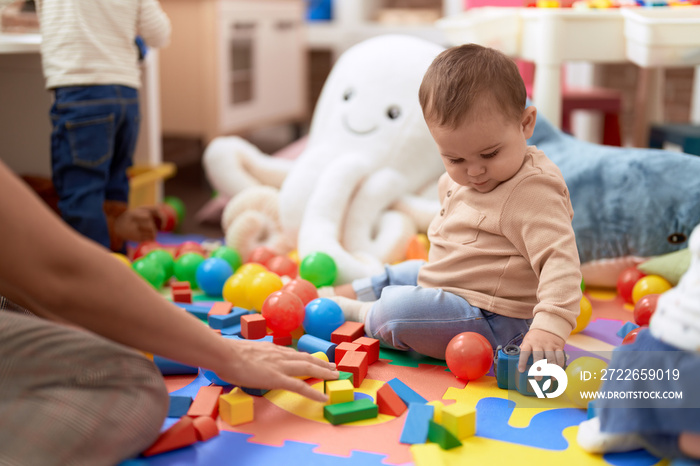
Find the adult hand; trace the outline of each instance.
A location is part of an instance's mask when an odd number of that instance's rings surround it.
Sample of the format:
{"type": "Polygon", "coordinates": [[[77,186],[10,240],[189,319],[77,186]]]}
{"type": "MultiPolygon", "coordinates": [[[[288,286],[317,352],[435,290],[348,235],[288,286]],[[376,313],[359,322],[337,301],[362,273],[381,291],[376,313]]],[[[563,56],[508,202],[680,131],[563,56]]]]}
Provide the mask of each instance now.
{"type": "Polygon", "coordinates": [[[565,363],[565,359],[564,348],[565,342],[561,337],[540,329],[530,329],[525,336],[520,347],[521,350],[519,360],[518,368],[519,372],[525,372],[530,355],[533,355],[533,362],[546,358],[548,363],[552,363],[564,367],[565,363]]]}
{"type": "Polygon", "coordinates": [[[273,389],[283,389],[291,391],[319,402],[326,402],[328,398],[324,393],[314,389],[306,382],[296,377],[307,376],[327,380],[334,380],[338,378],[338,373],[335,369],[335,364],[316,358],[307,353],[297,351],[291,348],[264,342],[226,339],[232,354],[230,360],[222,362],[221,367],[213,369],[219,377],[235,385],[250,388],[273,389]]]}

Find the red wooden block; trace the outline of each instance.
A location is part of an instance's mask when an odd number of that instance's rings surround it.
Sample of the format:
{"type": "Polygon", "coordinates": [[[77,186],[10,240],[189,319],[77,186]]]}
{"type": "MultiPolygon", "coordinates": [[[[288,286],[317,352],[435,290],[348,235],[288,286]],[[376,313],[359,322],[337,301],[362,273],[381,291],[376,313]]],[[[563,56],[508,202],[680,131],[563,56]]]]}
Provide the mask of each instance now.
{"type": "Polygon", "coordinates": [[[339,344],[343,342],[351,342],[365,335],[364,325],[363,323],[347,321],[331,333],[331,342],[334,343],[339,344]]]}
{"type": "Polygon", "coordinates": [[[187,413],[187,416],[193,417],[206,416],[215,419],[218,415],[218,403],[219,397],[222,393],[224,387],[213,385],[211,386],[204,386],[199,388],[198,392],[187,413]]]}
{"type": "Polygon", "coordinates": [[[339,364],[337,362],[337,370],[341,371],[350,372],[353,374],[353,381],[355,389],[359,387],[367,374],[368,362],[368,354],[363,351],[348,351],[343,357],[339,364]]]}
{"type": "Polygon", "coordinates": [[[229,302],[224,301],[220,301],[213,304],[208,313],[209,316],[214,315],[226,315],[230,313],[233,305],[229,302]]]}
{"type": "Polygon", "coordinates": [[[389,384],[385,384],[377,391],[376,402],[380,413],[396,416],[399,416],[408,408],[404,402],[396,393],[389,384]]]}
{"type": "Polygon", "coordinates": [[[165,431],[161,433],[152,445],[142,452],[142,456],[150,456],[169,451],[188,446],[198,441],[195,427],[192,418],[185,416],[165,431]]]}
{"type": "Polygon", "coordinates": [[[172,300],[175,302],[188,303],[192,303],[192,294],[191,290],[187,289],[188,290],[182,289],[173,289],[172,292],[172,300]]]}
{"type": "Polygon", "coordinates": [[[287,335],[281,335],[283,336],[273,334],[273,343],[282,346],[291,346],[292,344],[292,338],[291,334],[287,335]]]}
{"type": "Polygon", "coordinates": [[[172,290],[191,290],[191,286],[190,282],[186,281],[174,281],[176,282],[172,282],[171,287],[172,290]]]}
{"type": "Polygon", "coordinates": [[[343,357],[347,352],[352,351],[358,351],[362,348],[359,344],[348,342],[343,342],[336,346],[334,353],[334,359],[337,363],[337,361],[341,361],[343,357]]]}
{"type": "Polygon", "coordinates": [[[367,337],[360,337],[352,342],[361,346],[360,350],[368,353],[368,364],[371,364],[379,360],[379,355],[380,345],[379,340],[367,337]]]}
{"type": "Polygon", "coordinates": [[[217,421],[207,416],[201,416],[194,419],[193,423],[196,433],[197,439],[200,441],[205,441],[220,434],[219,431],[217,421]]]}
{"type": "Polygon", "coordinates": [[[266,320],[261,314],[250,314],[242,316],[240,320],[241,326],[241,335],[246,339],[259,339],[266,336],[267,332],[266,320]]]}

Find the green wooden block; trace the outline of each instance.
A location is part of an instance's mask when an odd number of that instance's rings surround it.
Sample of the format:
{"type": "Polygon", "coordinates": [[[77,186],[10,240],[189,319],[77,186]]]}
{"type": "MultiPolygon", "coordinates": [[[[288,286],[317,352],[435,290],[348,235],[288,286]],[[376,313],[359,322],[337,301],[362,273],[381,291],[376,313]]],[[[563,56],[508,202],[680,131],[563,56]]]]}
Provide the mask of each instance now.
{"type": "MultiPolygon", "coordinates": [[[[336,380],[344,380],[346,379],[353,383],[354,377],[352,373],[343,371],[339,371],[339,378],[336,380]]],[[[324,393],[327,393],[326,385],[327,381],[325,379],[324,381],[324,393]]]]}
{"type": "Polygon", "coordinates": [[[324,418],[334,425],[343,424],[360,420],[374,418],[378,416],[378,406],[370,400],[366,398],[362,398],[354,401],[324,406],[324,418]]]}
{"type": "Polygon", "coordinates": [[[442,449],[446,450],[463,445],[462,442],[443,426],[431,420],[429,422],[428,439],[433,442],[439,444],[442,449]]]}

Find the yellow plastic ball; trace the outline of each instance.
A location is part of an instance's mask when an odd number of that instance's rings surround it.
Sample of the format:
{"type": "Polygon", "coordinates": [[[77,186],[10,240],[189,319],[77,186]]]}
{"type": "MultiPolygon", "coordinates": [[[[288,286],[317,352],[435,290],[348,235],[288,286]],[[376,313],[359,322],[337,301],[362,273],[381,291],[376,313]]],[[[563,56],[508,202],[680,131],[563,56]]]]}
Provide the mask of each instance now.
{"type": "Polygon", "coordinates": [[[580,303],[580,313],[576,320],[576,327],[573,329],[572,334],[578,333],[586,328],[590,321],[592,314],[592,305],[590,301],[586,296],[582,296],[580,303]]]}
{"type": "Polygon", "coordinates": [[[268,272],[267,268],[261,264],[252,262],[246,263],[242,265],[236,270],[235,274],[242,275],[252,275],[250,276],[256,275],[262,272],[268,272]]]}
{"type": "Polygon", "coordinates": [[[300,262],[299,255],[297,250],[293,250],[287,254],[288,257],[297,264],[301,263],[300,262]]]}
{"type": "Polygon", "coordinates": [[[602,369],[607,368],[608,363],[600,359],[592,357],[582,356],[572,361],[566,369],[567,379],[567,387],[565,392],[569,400],[577,406],[585,409],[592,398],[581,396],[581,392],[597,392],[602,383],[602,369]]]}
{"type": "Polygon", "coordinates": [[[123,263],[128,266],[131,267],[131,263],[129,259],[123,254],[114,252],[115,253],[111,253],[112,256],[116,258],[123,263]]]}
{"type": "Polygon", "coordinates": [[[648,275],[639,279],[635,284],[632,291],[632,295],[633,303],[635,304],[643,297],[650,294],[661,294],[671,289],[672,287],[671,283],[662,277],[657,275],[648,275]]]}
{"type": "Polygon", "coordinates": [[[259,312],[262,310],[262,306],[266,298],[273,292],[281,290],[283,286],[283,283],[280,277],[274,273],[265,271],[267,272],[262,272],[252,277],[249,283],[247,294],[248,301],[251,305],[250,309],[253,309],[259,312]]]}
{"type": "Polygon", "coordinates": [[[231,303],[235,306],[247,309],[251,309],[251,305],[248,300],[247,291],[251,281],[252,277],[251,275],[236,273],[226,280],[223,287],[222,294],[224,300],[231,303]]]}

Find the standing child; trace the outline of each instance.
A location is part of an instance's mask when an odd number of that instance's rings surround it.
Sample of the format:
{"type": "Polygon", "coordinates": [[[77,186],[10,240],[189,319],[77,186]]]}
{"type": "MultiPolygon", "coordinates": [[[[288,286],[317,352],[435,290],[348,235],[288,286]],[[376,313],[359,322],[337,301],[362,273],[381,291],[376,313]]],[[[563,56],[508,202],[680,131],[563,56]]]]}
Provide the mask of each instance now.
{"type": "Polygon", "coordinates": [[[460,332],[476,332],[487,338],[493,346],[522,343],[519,369],[524,372],[528,355],[563,365],[565,340],[575,326],[581,299],[579,260],[571,223],[573,212],[565,182],[558,168],[540,151],[526,143],[535,128],[536,108],[526,106],[526,90],[515,63],[500,52],[474,44],[451,48],[438,55],[425,74],[419,93],[425,120],[438,147],[447,172],[439,180],[440,211],[429,226],[428,235],[431,245],[428,262],[411,261],[386,268],[385,274],[356,281],[338,288],[336,299],[348,319],[365,323],[366,332],[383,343],[399,349],[411,349],[429,356],[444,359],[447,343],[460,332]]]}
{"type": "Polygon", "coordinates": [[[632,344],[621,346],[615,350],[600,391],[608,395],[595,401],[595,417],[582,423],[579,427],[577,439],[580,446],[591,453],[607,453],[628,451],[643,448],[660,457],[700,459],[700,354],[700,225],[690,235],[689,245],[692,255],[691,264],[677,286],[660,296],[648,329],[642,329],[632,344]]]}
{"type": "Polygon", "coordinates": [[[170,23],[157,0],[36,0],[42,37],[41,51],[46,87],[54,92],[54,102],[50,113],[53,129],[51,137],[52,179],[59,198],[58,206],[64,220],[76,230],[106,247],[121,251],[125,240],[141,241],[154,239],[157,231],[155,220],[157,213],[155,208],[127,209],[129,186],[126,169],[131,166],[140,125],[139,102],[140,70],[138,61],[139,49],[135,42],[138,34],[148,46],[158,47],[166,45],[170,36],[170,23]]]}

